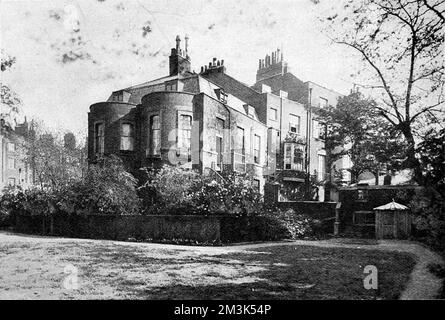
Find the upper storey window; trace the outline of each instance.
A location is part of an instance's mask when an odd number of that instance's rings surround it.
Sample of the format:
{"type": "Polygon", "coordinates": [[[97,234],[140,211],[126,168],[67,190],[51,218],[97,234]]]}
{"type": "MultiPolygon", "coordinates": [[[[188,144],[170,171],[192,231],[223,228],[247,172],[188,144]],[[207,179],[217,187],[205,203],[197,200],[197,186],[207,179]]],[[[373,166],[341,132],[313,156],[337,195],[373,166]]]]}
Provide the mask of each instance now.
{"type": "Polygon", "coordinates": [[[304,152],[304,146],[300,144],[292,143],[285,143],[284,148],[284,169],[287,170],[296,170],[301,171],[303,170],[304,152]]]}
{"type": "Polygon", "coordinates": [[[179,126],[178,145],[181,152],[186,154],[191,161],[191,141],[192,121],[192,117],[189,115],[180,115],[179,122],[179,126]]]}
{"type": "Polygon", "coordinates": [[[129,123],[123,123],[121,127],[121,135],[120,150],[127,151],[133,151],[134,149],[134,125],[129,123]]]}
{"type": "Polygon", "coordinates": [[[300,132],[300,117],[295,115],[290,114],[289,117],[289,131],[293,133],[299,134],[300,132]]]}
{"type": "Polygon", "coordinates": [[[166,91],[178,91],[178,87],[177,82],[169,82],[171,83],[166,83],[165,88],[166,91]]]}
{"type": "Polygon", "coordinates": [[[270,114],[269,119],[272,120],[276,121],[278,118],[278,110],[275,108],[270,108],[270,114]]]}
{"type": "Polygon", "coordinates": [[[261,137],[258,135],[254,135],[254,145],[253,149],[254,153],[254,163],[259,164],[260,162],[260,155],[261,137]]]}
{"type": "Polygon", "coordinates": [[[155,156],[161,154],[161,130],[160,119],[159,115],[154,115],[150,117],[150,154],[155,156]]]}
{"type": "Polygon", "coordinates": [[[10,142],[7,144],[7,148],[8,152],[15,152],[15,144],[10,142]]]}
{"type": "Polygon", "coordinates": [[[95,139],[95,146],[94,144],[95,152],[96,154],[100,154],[100,155],[104,153],[104,124],[102,123],[99,123],[95,124],[95,131],[94,135],[95,139]]]}
{"type": "Polygon", "coordinates": [[[320,97],[319,103],[319,107],[322,108],[327,108],[328,106],[328,100],[326,98],[320,97]]]}
{"type": "Polygon", "coordinates": [[[117,92],[113,94],[113,101],[123,102],[124,97],[123,96],[123,91],[119,91],[121,92],[117,92]]]}
{"type": "Polygon", "coordinates": [[[316,120],[313,120],[313,137],[315,138],[324,140],[326,137],[326,124],[323,123],[316,120]]]}

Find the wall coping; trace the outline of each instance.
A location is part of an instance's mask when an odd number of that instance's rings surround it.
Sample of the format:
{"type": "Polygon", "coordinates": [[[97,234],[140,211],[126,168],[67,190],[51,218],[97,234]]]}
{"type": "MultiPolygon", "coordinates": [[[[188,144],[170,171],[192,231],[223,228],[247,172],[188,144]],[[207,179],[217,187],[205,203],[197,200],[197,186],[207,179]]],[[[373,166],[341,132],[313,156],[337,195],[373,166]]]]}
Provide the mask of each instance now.
{"type": "Polygon", "coordinates": [[[355,186],[343,187],[339,187],[336,189],[340,191],[349,190],[368,189],[382,190],[387,189],[420,189],[424,188],[422,186],[414,185],[377,185],[379,186],[373,185],[364,185],[362,186],[355,186]]]}

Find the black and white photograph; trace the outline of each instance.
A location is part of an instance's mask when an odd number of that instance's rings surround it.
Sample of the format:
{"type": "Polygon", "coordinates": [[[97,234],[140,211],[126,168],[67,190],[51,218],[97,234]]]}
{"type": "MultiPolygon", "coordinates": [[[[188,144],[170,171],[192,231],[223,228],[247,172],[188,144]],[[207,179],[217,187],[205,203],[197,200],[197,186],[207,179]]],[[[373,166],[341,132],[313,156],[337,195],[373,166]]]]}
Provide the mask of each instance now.
{"type": "Polygon", "coordinates": [[[445,0],[0,0],[1,96],[0,151],[0,300],[123,300],[170,301],[156,319],[227,318],[238,316],[261,320],[277,314],[279,301],[340,300],[444,300],[445,292],[445,0]]]}

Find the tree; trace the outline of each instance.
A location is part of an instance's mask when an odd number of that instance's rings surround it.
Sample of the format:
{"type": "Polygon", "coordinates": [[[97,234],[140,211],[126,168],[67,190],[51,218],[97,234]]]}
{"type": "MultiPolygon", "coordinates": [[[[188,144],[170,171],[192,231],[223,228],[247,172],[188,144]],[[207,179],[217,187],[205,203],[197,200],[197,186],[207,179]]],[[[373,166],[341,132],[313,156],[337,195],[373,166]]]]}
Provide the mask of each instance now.
{"type": "Polygon", "coordinates": [[[445,38],[445,21],[443,17],[445,2],[441,0],[396,0],[392,1],[378,0],[345,0],[341,9],[325,18],[328,33],[336,35],[332,39],[335,43],[344,45],[350,48],[360,56],[365,66],[364,73],[355,75],[366,78],[367,84],[361,86],[378,95],[380,103],[373,106],[388,123],[390,129],[401,133],[407,144],[404,163],[406,167],[413,169],[415,181],[424,184],[420,162],[416,156],[416,141],[422,131],[433,123],[437,124],[443,121],[444,113],[444,53],[442,45],[445,38]]]}
{"type": "Polygon", "coordinates": [[[443,197],[445,197],[445,129],[441,129],[439,132],[436,130],[430,130],[419,145],[417,149],[426,185],[436,189],[441,192],[443,197]]]}
{"type": "Polygon", "coordinates": [[[73,145],[73,139],[74,135],[70,133],[65,134],[63,141],[56,133],[50,131],[44,127],[42,123],[32,121],[30,132],[25,142],[25,160],[33,170],[35,182],[42,187],[57,189],[83,177],[83,172],[86,165],[83,154],[84,150],[80,147],[75,147],[75,137],[73,145]]]}
{"type": "MultiPolygon", "coordinates": [[[[2,125],[6,125],[12,128],[15,126],[15,121],[21,110],[21,100],[17,94],[6,84],[2,81],[0,94],[1,98],[1,110],[0,115],[2,120],[2,125]]],[[[15,57],[10,56],[3,50],[1,50],[1,72],[5,72],[9,70],[13,65],[16,61],[15,57]]]]}
{"type": "Polygon", "coordinates": [[[319,110],[321,118],[328,124],[328,131],[326,142],[328,150],[332,150],[329,155],[328,160],[328,167],[331,168],[336,161],[344,156],[348,156],[352,163],[352,167],[347,169],[351,174],[351,179],[353,183],[357,182],[359,175],[367,170],[375,174],[377,184],[379,171],[386,167],[389,163],[394,166],[402,151],[403,145],[398,138],[397,134],[390,131],[376,107],[376,102],[369,98],[364,98],[362,94],[357,92],[351,92],[348,96],[340,97],[336,107],[329,106],[328,108],[319,110]]]}

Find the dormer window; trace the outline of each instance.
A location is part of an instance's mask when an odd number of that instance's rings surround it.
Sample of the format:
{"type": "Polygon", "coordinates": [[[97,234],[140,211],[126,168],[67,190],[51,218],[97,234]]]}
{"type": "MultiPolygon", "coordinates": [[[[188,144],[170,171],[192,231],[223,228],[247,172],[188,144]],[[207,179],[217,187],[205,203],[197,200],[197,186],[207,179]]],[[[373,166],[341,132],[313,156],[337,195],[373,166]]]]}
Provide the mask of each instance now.
{"type": "Polygon", "coordinates": [[[114,100],[119,102],[123,102],[123,92],[121,91],[119,92],[117,92],[114,96],[115,99],[114,100]]]}
{"type": "Polygon", "coordinates": [[[227,103],[227,100],[228,94],[227,94],[220,88],[216,89],[215,88],[215,92],[219,101],[225,104],[227,103]]]}
{"type": "Polygon", "coordinates": [[[113,93],[113,97],[112,100],[114,101],[121,102],[125,102],[123,101],[128,99],[129,92],[125,92],[127,96],[128,97],[124,97],[124,91],[122,90],[123,91],[118,91],[113,93]]]}
{"type": "Polygon", "coordinates": [[[178,89],[177,82],[169,82],[171,83],[166,83],[165,90],[168,91],[178,91],[178,89]]]}

